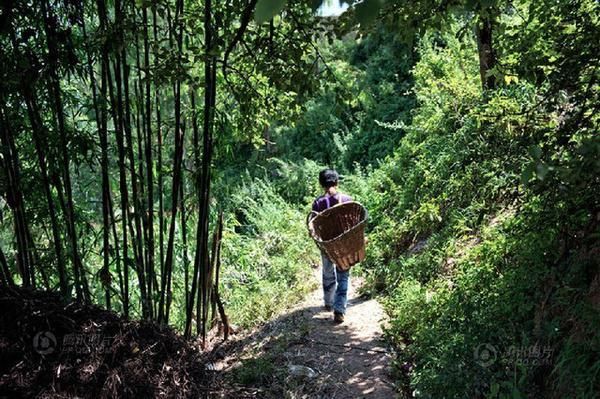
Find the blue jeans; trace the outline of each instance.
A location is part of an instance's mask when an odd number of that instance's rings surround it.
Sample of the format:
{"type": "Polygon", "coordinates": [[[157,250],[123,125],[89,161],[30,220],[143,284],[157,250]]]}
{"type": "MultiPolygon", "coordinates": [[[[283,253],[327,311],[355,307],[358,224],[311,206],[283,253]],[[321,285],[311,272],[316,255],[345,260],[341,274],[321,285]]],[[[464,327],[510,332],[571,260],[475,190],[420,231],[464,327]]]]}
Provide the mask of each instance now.
{"type": "Polygon", "coordinates": [[[347,303],[347,295],[349,283],[349,270],[345,271],[340,271],[336,266],[323,252],[321,255],[323,264],[322,273],[324,297],[325,306],[326,305],[332,306],[335,312],[345,314],[347,303]]]}

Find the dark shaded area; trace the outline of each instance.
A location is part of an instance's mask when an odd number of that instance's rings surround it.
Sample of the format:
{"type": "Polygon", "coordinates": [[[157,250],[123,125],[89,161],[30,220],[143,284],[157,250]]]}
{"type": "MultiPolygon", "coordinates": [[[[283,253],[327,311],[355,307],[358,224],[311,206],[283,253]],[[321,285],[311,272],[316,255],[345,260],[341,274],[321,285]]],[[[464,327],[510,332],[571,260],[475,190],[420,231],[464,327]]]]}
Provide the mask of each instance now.
{"type": "Polygon", "coordinates": [[[149,322],[128,321],[112,312],[74,302],[65,302],[55,293],[21,289],[3,289],[0,293],[0,398],[33,397],[200,397],[204,389],[204,362],[199,351],[172,330],[149,322]]]}

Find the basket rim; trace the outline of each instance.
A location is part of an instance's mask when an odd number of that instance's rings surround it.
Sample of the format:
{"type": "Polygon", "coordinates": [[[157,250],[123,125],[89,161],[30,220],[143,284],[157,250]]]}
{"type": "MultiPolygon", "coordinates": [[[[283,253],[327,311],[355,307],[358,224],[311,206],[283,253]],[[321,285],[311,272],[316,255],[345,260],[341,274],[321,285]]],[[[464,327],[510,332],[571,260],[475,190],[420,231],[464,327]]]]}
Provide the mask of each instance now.
{"type": "Polygon", "coordinates": [[[364,205],[357,201],[349,201],[334,206],[329,208],[319,213],[315,212],[317,215],[308,221],[309,231],[313,239],[317,242],[323,244],[330,243],[337,240],[341,237],[355,230],[360,227],[366,223],[369,217],[368,211],[364,205]],[[365,217],[358,223],[348,230],[331,239],[327,240],[322,240],[314,234],[314,229],[310,229],[310,223],[315,219],[320,216],[325,214],[329,211],[339,206],[342,206],[346,204],[356,204],[360,206],[365,212],[365,217]]]}

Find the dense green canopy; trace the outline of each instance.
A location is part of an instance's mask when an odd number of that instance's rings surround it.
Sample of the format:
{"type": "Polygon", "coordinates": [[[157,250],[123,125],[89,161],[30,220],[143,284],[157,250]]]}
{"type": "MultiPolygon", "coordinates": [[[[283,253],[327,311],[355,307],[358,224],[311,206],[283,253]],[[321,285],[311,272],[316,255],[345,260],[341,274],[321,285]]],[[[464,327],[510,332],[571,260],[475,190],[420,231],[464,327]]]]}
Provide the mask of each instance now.
{"type": "Polygon", "coordinates": [[[309,264],[318,262],[317,250],[308,244],[303,220],[313,197],[320,193],[316,176],[323,167],[336,167],[345,177],[341,188],[366,205],[370,214],[368,260],[355,270],[366,277],[368,290],[381,296],[391,320],[387,339],[398,349],[396,375],[403,393],[425,398],[504,397],[595,397],[600,389],[599,341],[600,252],[600,4],[595,0],[498,0],[346,1],[350,7],[339,17],[318,17],[315,12],[322,2],[274,0],[41,0],[7,2],[0,10],[0,282],[3,290],[15,285],[59,291],[63,297],[99,304],[128,316],[172,325],[189,337],[193,332],[204,336],[224,310],[234,322],[246,326],[262,322],[301,297],[311,286],[309,264]],[[529,349],[546,348],[551,356],[534,364],[529,349]],[[481,348],[495,353],[493,362],[481,362],[481,348]]]}

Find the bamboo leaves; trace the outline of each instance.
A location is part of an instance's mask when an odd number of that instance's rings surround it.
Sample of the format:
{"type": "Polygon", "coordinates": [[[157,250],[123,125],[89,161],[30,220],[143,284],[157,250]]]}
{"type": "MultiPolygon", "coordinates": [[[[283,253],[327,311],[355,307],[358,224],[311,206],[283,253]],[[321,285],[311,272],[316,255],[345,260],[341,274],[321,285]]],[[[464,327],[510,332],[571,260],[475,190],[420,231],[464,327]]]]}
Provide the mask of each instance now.
{"type": "Polygon", "coordinates": [[[0,95],[2,162],[6,175],[6,201],[11,209],[8,223],[0,219],[0,233],[10,231],[13,236],[2,260],[1,285],[8,285],[16,279],[5,270],[13,270],[22,285],[59,289],[68,297],[72,288],[79,299],[98,303],[129,316],[186,328],[190,337],[193,323],[198,334],[204,335],[224,310],[218,296],[218,234],[209,234],[217,222],[213,204],[212,181],[216,161],[221,162],[225,153],[233,154],[246,135],[258,147],[274,102],[284,97],[268,86],[285,81],[280,77],[270,80],[266,75],[283,68],[281,59],[297,66],[293,76],[311,62],[295,31],[288,25],[283,33],[280,21],[265,30],[252,22],[258,0],[241,0],[232,4],[212,0],[196,3],[183,0],[164,2],[127,0],[82,0],[74,10],[72,2],[43,0],[28,7],[16,2],[5,17],[7,35],[0,37],[1,51],[10,55],[0,69],[4,78],[0,95]],[[42,248],[48,266],[41,262],[38,248],[42,248]],[[266,42],[267,52],[260,48],[266,42]]]}

